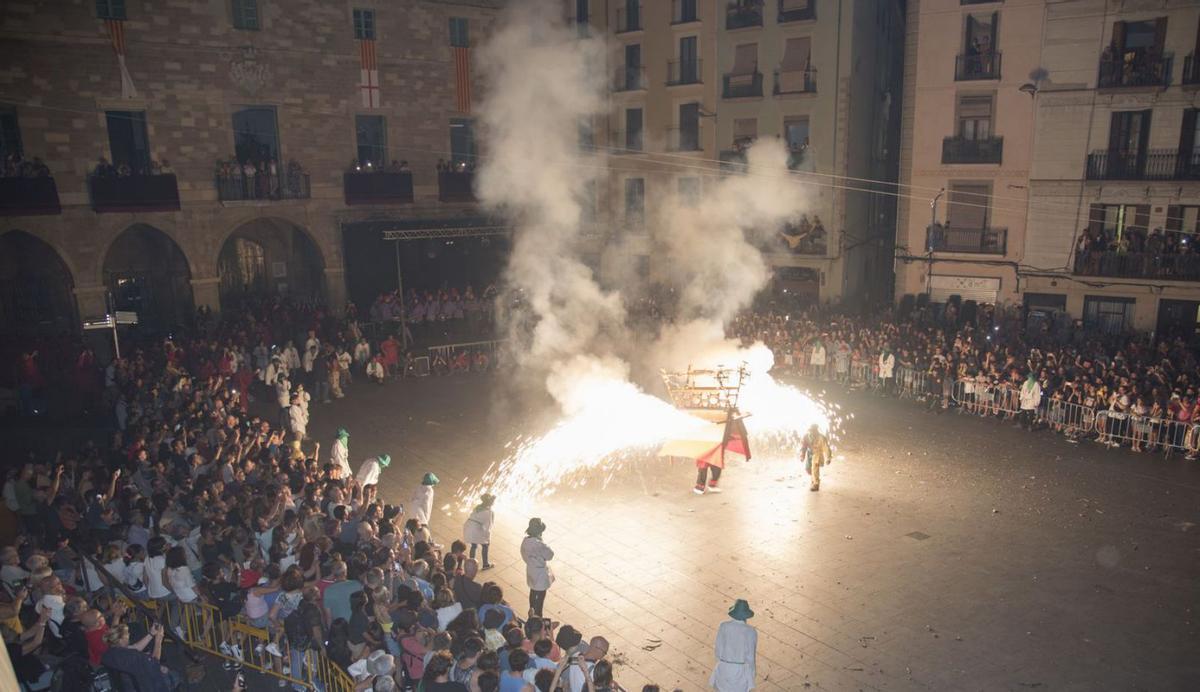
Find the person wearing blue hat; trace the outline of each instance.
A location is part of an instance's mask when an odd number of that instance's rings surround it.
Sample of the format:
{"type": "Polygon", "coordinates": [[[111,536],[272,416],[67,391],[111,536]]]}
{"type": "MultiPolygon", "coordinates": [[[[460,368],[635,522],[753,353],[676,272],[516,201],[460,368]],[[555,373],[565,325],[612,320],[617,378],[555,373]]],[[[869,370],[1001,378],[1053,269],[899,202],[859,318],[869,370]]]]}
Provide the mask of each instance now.
{"type": "Polygon", "coordinates": [[[717,663],[710,677],[709,686],[719,692],[747,692],[755,688],[757,633],[756,629],[748,624],[747,620],[755,615],[745,599],[738,599],[728,612],[731,619],[720,624],[716,638],[715,651],[717,663]]]}
{"type": "Polygon", "coordinates": [[[437,476],[431,472],[426,472],[423,477],[421,483],[414,492],[411,502],[412,508],[411,516],[423,525],[428,526],[431,518],[434,498],[434,487],[440,482],[437,476]]]}
{"type": "Polygon", "coordinates": [[[386,468],[390,463],[390,456],[386,454],[381,454],[376,457],[370,458],[363,462],[356,477],[359,486],[364,488],[369,485],[377,485],[382,469],[386,468]]]}

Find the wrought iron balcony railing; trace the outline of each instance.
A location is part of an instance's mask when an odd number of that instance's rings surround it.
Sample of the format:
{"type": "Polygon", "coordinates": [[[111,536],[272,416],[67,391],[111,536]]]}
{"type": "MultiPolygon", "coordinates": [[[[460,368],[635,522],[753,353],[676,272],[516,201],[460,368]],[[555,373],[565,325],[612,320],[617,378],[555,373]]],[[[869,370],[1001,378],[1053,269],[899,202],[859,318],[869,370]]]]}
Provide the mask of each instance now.
{"type": "Polygon", "coordinates": [[[1002,137],[979,139],[974,139],[959,137],[947,137],[943,139],[942,154],[942,164],[1002,164],[1003,141],[1002,137]]]}
{"type": "Polygon", "coordinates": [[[763,25],[763,7],[762,0],[738,0],[728,3],[726,13],[726,30],[732,30],[763,25]]]}
{"type": "Polygon", "coordinates": [[[1099,64],[1097,88],[1162,87],[1169,86],[1172,55],[1141,54],[1125,57],[1102,58],[1099,64]]]}
{"type": "Polygon", "coordinates": [[[617,8],[617,21],[615,29],[615,33],[624,33],[642,30],[642,9],[640,5],[629,7],[629,6],[617,8]]]}
{"type": "Polygon", "coordinates": [[[996,51],[972,54],[961,54],[957,56],[955,77],[956,81],[997,80],[1000,79],[1001,53],[996,51]]]}
{"type": "Polygon", "coordinates": [[[736,98],[761,97],[763,93],[762,85],[763,77],[761,72],[737,75],[725,74],[723,78],[723,85],[722,96],[727,99],[736,98]]]}
{"type": "Polygon", "coordinates": [[[1182,254],[1129,253],[1112,251],[1085,251],[1075,256],[1074,271],[1076,275],[1122,278],[1173,280],[1185,281],[1200,281],[1200,254],[1193,252],[1182,254]]]}
{"type": "Polygon", "coordinates": [[[180,209],[177,180],[175,174],[154,174],[156,175],[104,176],[92,176],[89,180],[92,207],[97,212],[171,211],[180,209]]]}
{"type": "Polygon", "coordinates": [[[669,151],[685,152],[694,151],[701,151],[702,147],[701,140],[701,129],[698,125],[694,127],[676,127],[668,128],[666,132],[666,146],[669,151]]]}
{"type": "Polygon", "coordinates": [[[410,171],[381,171],[349,171],[343,174],[344,196],[346,205],[397,204],[413,203],[414,199],[413,177],[410,171]]]}
{"type": "Polygon", "coordinates": [[[640,66],[620,66],[615,71],[613,83],[613,91],[618,92],[632,91],[645,89],[647,86],[645,74],[645,68],[640,66]]]}
{"type": "Polygon", "coordinates": [[[636,153],[643,151],[644,145],[644,135],[643,130],[619,130],[612,133],[610,140],[610,146],[613,154],[636,153]]]}
{"type": "Polygon", "coordinates": [[[937,225],[927,231],[927,251],[944,252],[1005,255],[1006,251],[1007,228],[978,228],[966,229],[937,225]]]}
{"type": "Polygon", "coordinates": [[[778,5],[778,15],[777,19],[778,23],[783,23],[801,21],[807,21],[816,19],[816,14],[815,10],[816,0],[779,0],[778,5]]]}
{"type": "Polygon", "coordinates": [[[1200,152],[1189,152],[1172,149],[1156,149],[1128,151],[1106,149],[1093,151],[1088,157],[1086,175],[1088,180],[1200,180],[1200,152]]]}
{"type": "Polygon", "coordinates": [[[672,86],[676,85],[695,84],[701,84],[701,73],[702,61],[698,59],[689,59],[685,60],[673,60],[668,62],[668,68],[667,85],[672,86]]]}

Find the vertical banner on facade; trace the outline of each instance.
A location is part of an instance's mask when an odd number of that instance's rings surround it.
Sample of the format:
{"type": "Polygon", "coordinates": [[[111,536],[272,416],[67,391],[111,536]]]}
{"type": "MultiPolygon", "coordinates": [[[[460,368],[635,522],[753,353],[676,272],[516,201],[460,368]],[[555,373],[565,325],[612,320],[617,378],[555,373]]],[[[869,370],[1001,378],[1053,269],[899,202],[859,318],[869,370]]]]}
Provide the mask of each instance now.
{"type": "Polygon", "coordinates": [[[376,51],[376,42],[372,39],[359,40],[361,69],[360,74],[360,91],[362,98],[362,104],[364,108],[381,108],[381,98],[376,51]]]}
{"type": "Polygon", "coordinates": [[[126,44],[123,26],[124,21],[119,19],[106,19],[105,23],[118,62],[121,78],[121,98],[130,99],[137,97],[137,92],[126,64],[126,44]]]}
{"type": "Polygon", "coordinates": [[[461,113],[471,113],[471,86],[469,52],[469,48],[464,46],[452,46],[454,62],[454,67],[456,102],[456,110],[461,113]]]}

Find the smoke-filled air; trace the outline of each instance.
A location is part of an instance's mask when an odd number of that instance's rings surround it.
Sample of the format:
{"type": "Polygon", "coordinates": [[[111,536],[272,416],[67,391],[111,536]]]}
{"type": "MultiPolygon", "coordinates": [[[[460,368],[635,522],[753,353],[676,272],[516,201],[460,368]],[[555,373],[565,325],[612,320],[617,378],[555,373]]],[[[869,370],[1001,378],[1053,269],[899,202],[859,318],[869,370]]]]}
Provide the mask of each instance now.
{"type": "MultiPolygon", "coordinates": [[[[762,141],[749,148],[746,170],[721,175],[713,163],[664,153],[650,139],[645,156],[704,180],[698,202],[661,194],[653,186],[675,188],[673,178],[647,174],[647,233],[655,281],[675,292],[674,310],[664,323],[651,328],[626,316],[645,287],[645,276],[601,276],[583,259],[595,236],[581,221],[590,186],[619,193],[613,162],[603,148],[580,148],[580,125],[601,122],[609,105],[604,86],[612,49],[600,38],[582,38],[562,24],[557,4],[549,0],[515,2],[478,56],[490,88],[479,110],[481,145],[477,192],[482,202],[514,226],[501,310],[509,356],[522,380],[539,382],[558,404],[562,415],[547,433],[516,439],[480,479],[470,479],[459,489],[458,500],[466,508],[488,491],[510,505],[528,505],[562,487],[611,476],[625,464],[653,457],[662,444],[706,423],[669,403],[663,391],[635,384],[631,373],[746,364],[750,375],[739,402],[755,454],[794,454],[802,434],[813,423],[828,431],[838,419],[825,405],[771,378],[772,354],[762,343],[747,348],[725,337],[725,327],[765,287],[770,275],[769,263],[755,244],[807,210],[812,193],[787,170],[787,152],[779,141],[762,141]]],[[[611,249],[622,232],[614,227],[601,233],[611,249]]]]}

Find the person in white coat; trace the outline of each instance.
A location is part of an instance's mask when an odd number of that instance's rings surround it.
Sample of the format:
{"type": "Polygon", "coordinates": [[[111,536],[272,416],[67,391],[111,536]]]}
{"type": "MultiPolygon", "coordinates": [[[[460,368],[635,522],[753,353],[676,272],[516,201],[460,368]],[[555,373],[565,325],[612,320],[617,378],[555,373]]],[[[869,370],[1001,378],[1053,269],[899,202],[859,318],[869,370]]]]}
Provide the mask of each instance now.
{"type": "Polygon", "coordinates": [[[745,622],[754,615],[746,600],[738,599],[728,613],[731,619],[722,623],[718,630],[715,647],[716,665],[710,677],[709,684],[711,688],[720,692],[747,692],[755,688],[757,633],[756,629],[745,622]]]}
{"type": "Polygon", "coordinates": [[[487,570],[493,567],[488,557],[491,533],[495,518],[492,506],[496,497],[490,494],[483,494],[480,501],[464,524],[463,529],[463,538],[470,546],[469,559],[475,559],[477,547],[482,546],[482,569],[487,570]]]}
{"type": "Polygon", "coordinates": [[[386,454],[381,454],[376,457],[369,458],[361,464],[356,477],[359,486],[364,488],[369,485],[376,485],[383,469],[387,468],[390,463],[390,456],[386,454]]]}
{"type": "Polygon", "coordinates": [[[1019,392],[1020,406],[1019,420],[1018,425],[1032,429],[1037,415],[1037,409],[1040,404],[1043,393],[1042,387],[1038,381],[1035,372],[1031,370],[1028,375],[1019,392]]]}
{"type": "Polygon", "coordinates": [[[410,516],[424,526],[429,526],[431,517],[434,498],[434,488],[439,482],[438,476],[428,471],[423,477],[420,485],[414,491],[411,501],[412,510],[410,516]]]}
{"type": "Polygon", "coordinates": [[[526,564],[527,583],[530,589],[530,617],[542,617],[546,594],[555,579],[548,562],[554,558],[554,551],[542,540],[546,525],[537,517],[530,519],[525,538],[520,547],[521,555],[526,564]]]}
{"type": "Polygon", "coordinates": [[[286,345],[283,351],[283,362],[289,372],[295,372],[301,368],[302,362],[299,354],[294,342],[289,340],[286,345]]]}
{"type": "Polygon", "coordinates": [[[348,447],[349,432],[344,428],[338,428],[336,435],[336,439],[332,447],[331,454],[331,462],[340,472],[340,478],[345,479],[349,479],[352,475],[352,470],[348,461],[349,456],[348,447]]]}
{"type": "Polygon", "coordinates": [[[890,394],[894,375],[895,357],[889,346],[885,346],[878,359],[878,372],[882,391],[887,394],[890,394]]]}
{"type": "Polygon", "coordinates": [[[301,398],[298,394],[292,398],[292,402],[289,408],[289,426],[291,431],[297,440],[302,440],[306,439],[306,435],[308,420],[308,415],[301,398]]]}

